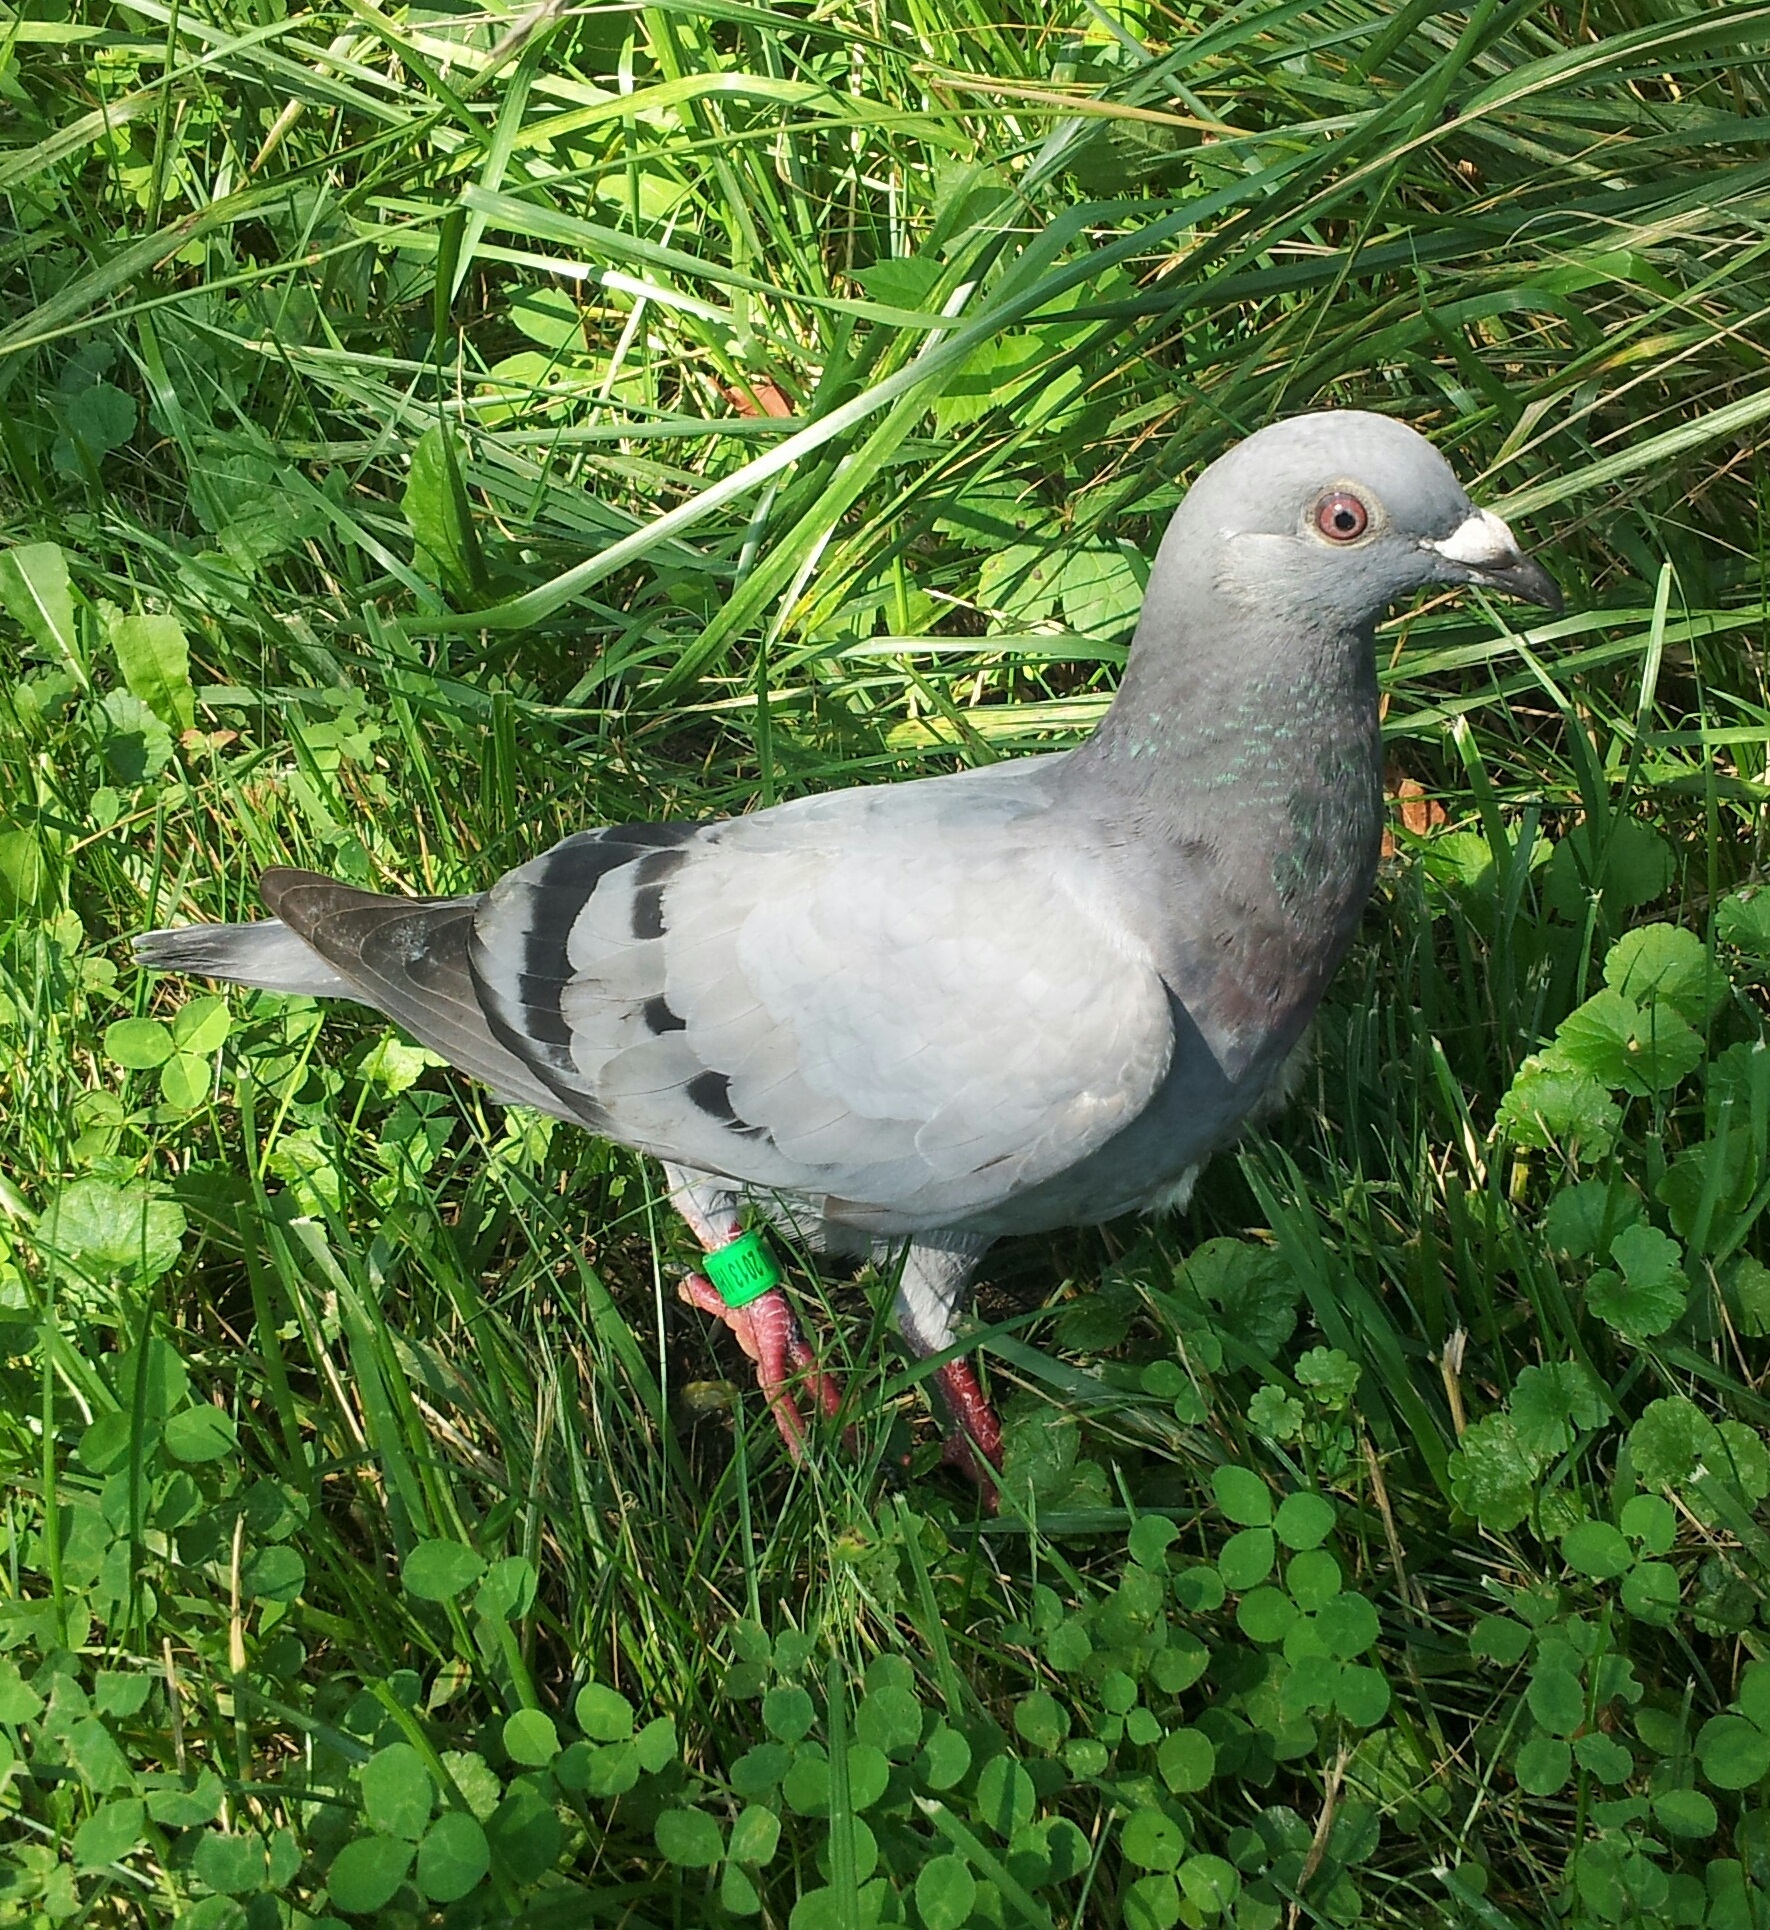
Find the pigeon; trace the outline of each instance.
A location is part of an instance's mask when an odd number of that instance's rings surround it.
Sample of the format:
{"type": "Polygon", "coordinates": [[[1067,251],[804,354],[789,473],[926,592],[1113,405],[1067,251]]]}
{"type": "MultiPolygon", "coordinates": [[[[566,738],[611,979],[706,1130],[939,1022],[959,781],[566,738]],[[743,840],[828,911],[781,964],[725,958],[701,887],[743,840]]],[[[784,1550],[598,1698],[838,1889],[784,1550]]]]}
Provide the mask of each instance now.
{"type": "Polygon", "coordinates": [[[790,1451],[810,1452],[809,1422],[842,1402],[786,1299],[768,1231],[780,1227],[815,1249],[895,1264],[895,1321],[909,1351],[928,1360],[947,1429],[945,1456],[994,1503],[1001,1426],[955,1336],[980,1259],[995,1240],[1182,1205],[1202,1164],[1275,1098],[1373,888],[1384,816],[1374,626],[1387,607],[1427,586],[1481,585],[1559,612],[1558,587],[1420,434],[1392,418],[1348,409],[1285,418],[1243,439],[1201,473],[1167,525],[1117,695],[1092,735],[1075,748],[912,781],[809,795],[728,820],[605,825],[572,835],[475,895],[440,899],[381,895],[299,869],[271,868],[260,882],[271,921],[150,931],[135,946],[145,967],[369,1005],[495,1093],[653,1156],[705,1259],[678,1291],[735,1333],[790,1451]]]}

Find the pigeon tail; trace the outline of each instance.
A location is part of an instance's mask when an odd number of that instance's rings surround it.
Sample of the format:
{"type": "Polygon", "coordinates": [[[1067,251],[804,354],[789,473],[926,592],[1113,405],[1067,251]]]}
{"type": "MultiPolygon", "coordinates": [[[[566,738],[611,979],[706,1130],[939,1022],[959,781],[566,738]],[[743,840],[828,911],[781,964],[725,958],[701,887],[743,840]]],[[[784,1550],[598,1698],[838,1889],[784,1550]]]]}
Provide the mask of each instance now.
{"type": "Polygon", "coordinates": [[[266,990],[302,995],[361,998],[360,992],[289,927],[277,920],[242,924],[194,926],[146,932],[132,942],[136,962],[150,970],[190,974],[266,990]]]}

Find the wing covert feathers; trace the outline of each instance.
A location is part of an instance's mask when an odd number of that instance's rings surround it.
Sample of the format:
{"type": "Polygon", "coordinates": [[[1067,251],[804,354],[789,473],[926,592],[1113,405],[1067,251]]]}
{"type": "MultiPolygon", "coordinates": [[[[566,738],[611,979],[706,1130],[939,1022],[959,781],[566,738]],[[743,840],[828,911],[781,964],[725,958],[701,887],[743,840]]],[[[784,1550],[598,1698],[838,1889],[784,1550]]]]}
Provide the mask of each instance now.
{"type": "Polygon", "coordinates": [[[759,1188],[825,1197],[842,1218],[888,1231],[953,1222],[1065,1170],[1135,1119],[1162,1080],[1173,1047],[1166,988],[1085,871],[1018,821],[1036,806],[975,773],[962,780],[833,795],[710,826],[636,825],[580,834],[499,881],[474,912],[469,968],[494,1034],[561,1099],[612,1137],[680,1164],[759,1188]]]}

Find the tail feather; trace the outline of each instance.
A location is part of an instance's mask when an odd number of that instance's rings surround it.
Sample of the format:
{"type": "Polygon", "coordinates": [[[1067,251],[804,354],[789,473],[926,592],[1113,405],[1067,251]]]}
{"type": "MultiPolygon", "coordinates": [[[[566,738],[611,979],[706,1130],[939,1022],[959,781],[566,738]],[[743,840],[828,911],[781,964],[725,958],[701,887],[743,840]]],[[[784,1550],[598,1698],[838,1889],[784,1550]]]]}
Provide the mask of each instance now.
{"type": "Polygon", "coordinates": [[[147,968],[207,976],[265,989],[353,999],[382,1013],[461,1070],[485,1082],[500,1099],[592,1124],[588,1102],[565,1104],[510,1048],[494,1037],[472,983],[466,947],[479,899],[409,899],[370,893],[311,872],[273,867],[260,880],[261,894],[277,918],[244,925],[198,926],[146,933],[135,941],[136,958],[147,968]]]}
{"type": "Polygon", "coordinates": [[[204,925],[149,931],[134,940],[135,959],[147,969],[208,977],[262,989],[315,996],[362,998],[362,993],[281,921],[260,921],[246,924],[204,925]]]}

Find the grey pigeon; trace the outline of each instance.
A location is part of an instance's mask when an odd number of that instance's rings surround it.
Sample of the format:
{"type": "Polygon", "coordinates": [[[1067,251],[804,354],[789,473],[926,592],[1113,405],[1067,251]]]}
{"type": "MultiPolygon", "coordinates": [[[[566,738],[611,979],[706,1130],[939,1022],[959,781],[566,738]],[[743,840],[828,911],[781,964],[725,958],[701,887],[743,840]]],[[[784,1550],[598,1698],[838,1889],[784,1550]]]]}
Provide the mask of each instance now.
{"type": "MultiPolygon", "coordinates": [[[[474,896],[435,901],[381,896],[296,869],[268,870],[260,890],[276,922],[156,931],[136,943],[146,966],[366,1003],[506,1098],[654,1155],[722,1285],[690,1274],[682,1296],[726,1321],[746,1349],[790,1447],[804,1446],[795,1381],[832,1412],[837,1401],[752,1235],[740,1243],[744,1203],[826,1249],[902,1257],[894,1314],[918,1357],[949,1349],[979,1259],[995,1239],[1182,1203],[1201,1164],[1283,1087],[1284,1070],[1353,934],[1374,878],[1384,813],[1373,626],[1386,607],[1426,585],[1479,583],[1559,611],[1557,587],[1419,434],[1388,418],[1352,411],[1297,416],[1252,435],[1203,472],[1166,529],[1120,690],[1093,737],[1076,749],[913,782],[807,797],[728,821],[613,825],[574,835],[474,896]]],[[[948,1457],[990,1493],[1001,1433],[968,1361],[956,1358],[933,1375],[949,1418],[948,1457]]]]}

